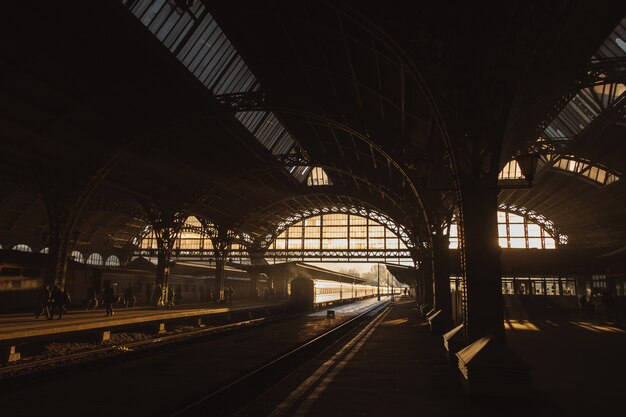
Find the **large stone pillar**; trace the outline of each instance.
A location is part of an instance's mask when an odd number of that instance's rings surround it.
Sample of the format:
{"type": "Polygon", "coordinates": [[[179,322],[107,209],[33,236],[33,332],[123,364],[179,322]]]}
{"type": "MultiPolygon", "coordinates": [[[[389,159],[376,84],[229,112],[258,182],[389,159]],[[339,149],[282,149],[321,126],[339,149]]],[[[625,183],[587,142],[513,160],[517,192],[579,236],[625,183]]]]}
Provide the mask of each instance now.
{"type": "Polygon", "coordinates": [[[214,249],[215,265],[215,277],[214,300],[218,302],[226,301],[224,292],[225,286],[225,266],[230,250],[234,234],[232,230],[222,226],[216,226],[216,233],[212,240],[214,249]]]}
{"type": "Polygon", "coordinates": [[[45,283],[52,286],[57,285],[64,289],[68,265],[68,258],[71,248],[78,238],[77,232],[73,231],[73,226],[75,222],[76,212],[73,199],[68,194],[67,190],[60,190],[55,186],[51,186],[43,193],[46,206],[48,221],[48,227],[46,233],[48,248],[48,258],[45,277],[45,283]]]}
{"type": "Polygon", "coordinates": [[[434,300],[433,313],[428,317],[431,331],[435,333],[443,333],[449,330],[452,326],[452,307],[450,289],[449,258],[448,254],[449,250],[448,248],[449,240],[448,236],[440,233],[437,233],[432,236],[433,248],[433,264],[434,286],[434,300]]]}
{"type": "Polygon", "coordinates": [[[216,256],[215,261],[215,274],[214,297],[214,301],[221,302],[225,300],[224,294],[225,280],[225,256],[216,256]]]}
{"type": "Polygon", "coordinates": [[[426,318],[428,314],[432,312],[433,302],[433,268],[432,257],[429,252],[425,254],[422,254],[421,260],[419,261],[418,276],[418,309],[422,317],[426,318]]]}
{"type": "Polygon", "coordinates": [[[497,213],[497,176],[492,181],[477,186],[470,184],[463,188],[463,245],[466,280],[466,302],[464,306],[465,330],[467,342],[471,343],[488,334],[504,342],[503,308],[501,284],[500,259],[501,250],[498,244],[497,213]]]}
{"type": "MultiPolygon", "coordinates": [[[[455,353],[463,383],[471,396],[512,396],[516,397],[530,395],[531,387],[531,374],[529,365],[507,348],[505,340],[501,283],[500,256],[501,251],[498,245],[497,212],[497,175],[482,175],[482,181],[471,181],[471,177],[461,178],[462,194],[462,246],[465,276],[464,313],[464,333],[467,346],[455,353]]],[[[443,336],[448,343],[461,333],[458,327],[443,336]]]]}

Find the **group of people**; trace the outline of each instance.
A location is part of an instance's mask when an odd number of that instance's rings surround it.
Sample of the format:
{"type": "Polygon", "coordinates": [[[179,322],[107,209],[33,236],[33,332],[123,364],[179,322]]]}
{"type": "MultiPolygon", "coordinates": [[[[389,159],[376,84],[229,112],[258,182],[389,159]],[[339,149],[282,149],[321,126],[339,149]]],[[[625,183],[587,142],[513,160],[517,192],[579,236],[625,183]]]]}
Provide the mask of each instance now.
{"type": "Polygon", "coordinates": [[[136,303],[136,299],[131,284],[125,289],[122,297],[117,296],[111,286],[106,286],[100,295],[92,285],[87,289],[87,297],[86,310],[92,310],[96,308],[100,305],[104,306],[106,311],[106,316],[112,316],[114,313],[113,308],[113,304],[120,302],[127,307],[134,307],[136,303]]]}
{"type": "Polygon", "coordinates": [[[51,320],[54,318],[55,313],[58,314],[58,319],[61,319],[66,311],[66,306],[71,303],[71,298],[69,293],[57,285],[53,285],[45,284],[39,296],[35,313],[35,317],[38,318],[43,315],[46,319],[51,320]]]}
{"type": "Polygon", "coordinates": [[[613,319],[615,318],[615,301],[609,292],[606,291],[598,294],[591,294],[588,298],[585,294],[579,298],[581,309],[588,318],[597,318],[602,320],[613,319]]]}
{"type": "Polygon", "coordinates": [[[182,299],[180,288],[175,292],[174,286],[170,285],[165,288],[161,284],[157,284],[152,295],[151,303],[154,308],[164,307],[172,309],[176,306],[175,305],[180,303],[182,299]]]}

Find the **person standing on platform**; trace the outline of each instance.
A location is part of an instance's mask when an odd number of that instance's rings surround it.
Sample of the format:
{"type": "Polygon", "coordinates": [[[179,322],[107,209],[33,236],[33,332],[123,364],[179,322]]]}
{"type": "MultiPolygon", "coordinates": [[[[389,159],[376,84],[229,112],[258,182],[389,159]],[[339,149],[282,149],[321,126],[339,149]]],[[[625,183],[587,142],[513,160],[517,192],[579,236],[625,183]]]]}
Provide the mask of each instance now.
{"type": "Polygon", "coordinates": [[[92,310],[96,308],[97,304],[97,297],[95,289],[93,285],[88,287],[86,298],[87,298],[87,302],[86,309],[88,310],[92,310]]]}
{"type": "Polygon", "coordinates": [[[43,314],[45,314],[45,317],[48,318],[50,317],[50,312],[49,305],[51,302],[52,295],[51,292],[50,287],[47,283],[42,289],[42,290],[38,296],[37,305],[37,309],[35,313],[35,317],[38,318],[43,314]]]}
{"type": "Polygon", "coordinates": [[[109,285],[108,284],[104,290],[103,297],[103,303],[106,309],[106,315],[110,317],[114,314],[113,309],[113,304],[116,300],[116,296],[114,293],[113,288],[109,285]]]}
{"type": "Polygon", "coordinates": [[[129,283],[127,288],[125,289],[124,294],[124,302],[126,307],[134,307],[136,302],[136,298],[133,291],[131,284],[129,283]]]}
{"type": "Polygon", "coordinates": [[[167,291],[167,296],[168,294],[167,300],[167,304],[168,308],[173,309],[175,306],[174,297],[175,299],[175,293],[172,285],[169,285],[167,291]]]}
{"type": "Polygon", "coordinates": [[[50,315],[48,319],[54,319],[55,310],[58,311],[58,315],[59,315],[58,319],[62,318],[64,311],[64,307],[66,303],[66,299],[64,291],[60,287],[55,285],[52,289],[52,306],[50,309],[50,315]]]}

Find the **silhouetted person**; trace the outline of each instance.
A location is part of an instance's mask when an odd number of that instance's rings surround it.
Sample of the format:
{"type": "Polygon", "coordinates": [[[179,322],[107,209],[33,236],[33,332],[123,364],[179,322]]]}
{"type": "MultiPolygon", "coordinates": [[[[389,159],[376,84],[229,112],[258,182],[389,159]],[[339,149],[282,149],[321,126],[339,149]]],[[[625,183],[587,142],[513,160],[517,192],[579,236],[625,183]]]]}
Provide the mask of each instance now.
{"type": "Polygon", "coordinates": [[[113,288],[109,286],[108,286],[104,289],[103,298],[103,303],[106,309],[106,314],[107,316],[111,316],[114,314],[113,309],[113,304],[116,300],[116,297],[114,293],[113,288]]]}
{"type": "Polygon", "coordinates": [[[87,304],[86,309],[89,310],[95,309],[97,305],[97,295],[94,287],[93,286],[89,286],[86,297],[87,299],[87,304]]]}
{"type": "Polygon", "coordinates": [[[126,306],[129,307],[134,307],[136,302],[136,298],[133,291],[131,284],[130,283],[126,289],[125,288],[124,295],[124,301],[126,306]]]}
{"type": "Polygon", "coordinates": [[[152,295],[152,304],[154,308],[158,308],[162,301],[163,295],[163,290],[161,284],[157,284],[152,295]]]}
{"type": "Polygon", "coordinates": [[[232,304],[234,294],[234,290],[232,286],[230,286],[225,288],[225,295],[226,303],[228,304],[232,304]]]}
{"type": "Polygon", "coordinates": [[[174,300],[175,296],[175,292],[173,288],[173,286],[168,286],[167,292],[167,302],[168,308],[174,308],[175,306],[175,302],[174,300]]]}
{"type": "Polygon", "coordinates": [[[64,307],[66,303],[66,297],[64,291],[60,287],[55,285],[52,289],[52,305],[50,309],[50,315],[49,320],[54,318],[55,311],[57,311],[59,316],[58,319],[62,318],[64,311],[64,307]]]}
{"type": "Polygon", "coordinates": [[[52,297],[50,286],[47,283],[42,289],[38,296],[35,317],[38,318],[43,314],[45,314],[45,317],[48,318],[50,317],[50,311],[49,307],[51,303],[52,297]]]}
{"type": "Polygon", "coordinates": [[[182,289],[180,285],[178,285],[175,292],[173,299],[175,304],[178,305],[180,305],[182,301],[182,289]]]}

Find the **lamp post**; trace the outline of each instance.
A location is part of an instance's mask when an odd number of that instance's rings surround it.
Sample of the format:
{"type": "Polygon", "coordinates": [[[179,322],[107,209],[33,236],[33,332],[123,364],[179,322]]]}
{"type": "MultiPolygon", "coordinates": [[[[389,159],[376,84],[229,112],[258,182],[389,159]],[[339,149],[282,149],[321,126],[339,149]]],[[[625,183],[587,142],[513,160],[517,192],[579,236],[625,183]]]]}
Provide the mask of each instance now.
{"type": "Polygon", "coordinates": [[[380,263],[377,263],[377,298],[379,302],[381,298],[380,295],[380,272],[379,267],[380,269],[380,263]]]}

